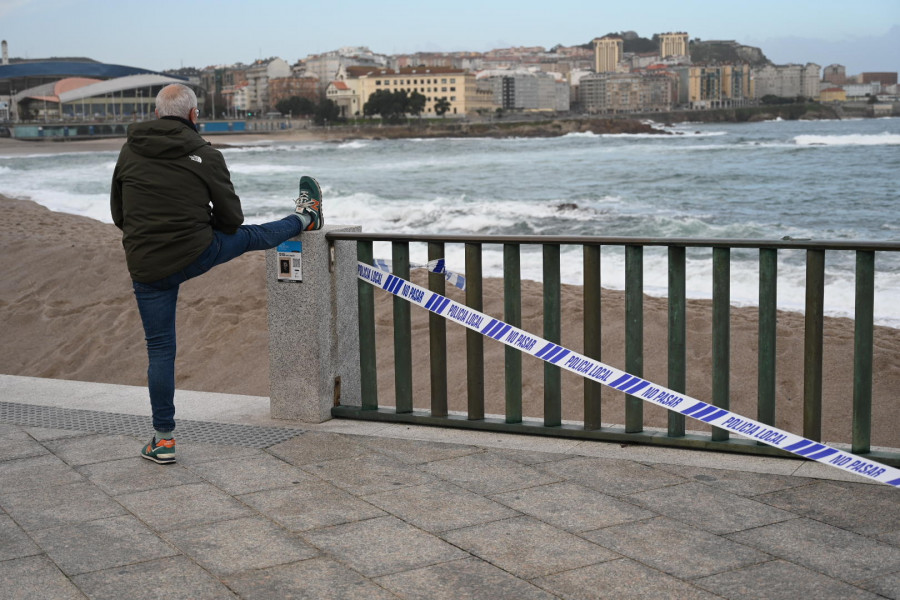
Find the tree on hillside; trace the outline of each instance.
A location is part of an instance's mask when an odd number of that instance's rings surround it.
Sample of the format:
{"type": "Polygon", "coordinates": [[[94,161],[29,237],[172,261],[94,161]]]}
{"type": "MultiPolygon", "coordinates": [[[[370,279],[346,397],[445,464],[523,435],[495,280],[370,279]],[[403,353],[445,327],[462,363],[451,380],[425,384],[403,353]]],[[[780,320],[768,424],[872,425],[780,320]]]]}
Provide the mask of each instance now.
{"type": "Polygon", "coordinates": [[[408,103],[408,112],[414,116],[419,117],[424,110],[427,102],[426,97],[417,91],[413,91],[409,96],[408,103]]]}
{"type": "Polygon", "coordinates": [[[329,99],[325,99],[320,103],[315,112],[314,122],[318,125],[324,125],[337,122],[341,120],[340,107],[333,101],[329,99]]]}
{"type": "Polygon", "coordinates": [[[380,115],[385,122],[392,123],[397,123],[401,121],[402,116],[409,112],[409,106],[410,98],[405,90],[398,90],[393,92],[386,90],[378,90],[370,96],[368,101],[363,105],[363,112],[365,116],[380,115]]]}
{"type": "Polygon", "coordinates": [[[316,109],[316,103],[307,98],[295,96],[289,98],[281,100],[276,104],[276,110],[283,114],[290,114],[294,116],[303,115],[309,115],[315,113],[316,109]]]}
{"type": "Polygon", "coordinates": [[[450,103],[446,97],[441,97],[435,101],[434,108],[435,113],[439,116],[443,116],[449,111],[451,107],[450,103]]]}

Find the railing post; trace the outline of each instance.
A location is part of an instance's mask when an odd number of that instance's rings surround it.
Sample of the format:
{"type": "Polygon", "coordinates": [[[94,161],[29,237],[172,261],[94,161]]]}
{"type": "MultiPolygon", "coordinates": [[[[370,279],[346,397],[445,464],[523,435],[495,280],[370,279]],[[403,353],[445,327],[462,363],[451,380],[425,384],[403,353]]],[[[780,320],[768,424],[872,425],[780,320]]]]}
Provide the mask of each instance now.
{"type": "MultiPolygon", "coordinates": [[[[686,251],[685,247],[669,246],[668,251],[669,278],[668,284],[668,388],[685,394],[686,382],[686,251]]],[[[685,433],[685,416],[673,411],[668,411],[668,436],[673,437],[683,437],[685,433]]]]}
{"type": "MultiPolygon", "coordinates": [[[[404,299],[394,295],[393,301],[395,394],[396,408],[397,413],[409,413],[413,411],[412,394],[412,356],[411,321],[410,304],[404,299]]],[[[410,279],[409,252],[408,243],[395,241],[392,245],[392,268],[393,274],[406,280],[410,279]]]]}
{"type": "MultiPolygon", "coordinates": [[[[361,396],[361,409],[366,410],[376,410],[378,407],[375,320],[374,311],[374,287],[367,282],[358,279],[359,340],[360,346],[361,396]]],[[[358,241],[357,246],[357,255],[359,261],[370,265],[374,263],[373,250],[373,243],[369,241],[358,241]]]]}
{"type": "MultiPolygon", "coordinates": [[[[633,375],[643,377],[643,247],[630,245],[625,248],[626,287],[625,294],[626,307],[625,358],[625,371],[633,375]]],[[[625,432],[630,433],[637,433],[643,431],[643,400],[631,395],[626,395],[625,402],[625,432]]]]}
{"type": "Polygon", "coordinates": [[[292,419],[315,423],[330,419],[334,405],[360,406],[360,348],[357,285],[357,248],[353,242],[329,243],[325,234],[338,231],[355,232],[361,228],[326,226],[323,230],[304,232],[295,239],[302,243],[302,281],[278,281],[279,263],[277,249],[266,251],[266,276],[269,340],[269,371],[271,416],[278,419],[292,419]],[[317,327],[309,328],[311,322],[317,327]]]}
{"type": "MultiPolygon", "coordinates": [[[[584,284],[583,293],[583,310],[584,314],[583,333],[584,355],[600,362],[601,358],[601,247],[597,245],[584,245],[583,252],[584,284]]],[[[584,428],[588,430],[595,430],[601,428],[601,391],[603,387],[601,383],[584,377],[584,428]]]]}
{"type": "Polygon", "coordinates": [[[852,453],[866,453],[870,451],[872,400],[874,305],[874,251],[856,251],[856,304],[854,350],[854,379],[852,433],[852,453]]]}
{"type": "MultiPolygon", "coordinates": [[[[466,332],[467,352],[467,404],[469,420],[484,420],[484,369],[483,336],[478,332],[467,328],[466,332]]],[[[483,311],[482,248],[481,244],[468,242],[465,246],[466,282],[466,305],[478,311],[483,311]]]]}
{"type": "Polygon", "coordinates": [[[821,441],[823,361],[824,282],[825,250],[807,250],[806,303],[804,357],[804,405],[803,436],[815,441],[821,441]]]}
{"type": "Polygon", "coordinates": [[[776,336],[777,314],[777,249],[763,248],[759,252],[759,293],[758,326],[758,402],[757,420],[768,425],[775,425],[776,407],[776,336]]]}
{"type": "MultiPolygon", "coordinates": [[[[447,361],[446,318],[429,311],[429,335],[431,398],[431,415],[437,417],[446,417],[448,413],[447,394],[447,361]]],[[[444,274],[429,272],[428,279],[429,289],[443,296],[446,292],[446,281],[444,274]]],[[[428,261],[445,258],[445,248],[444,243],[428,242],[428,261]]]]}
{"type": "MultiPolygon", "coordinates": [[[[559,344],[561,340],[560,310],[561,304],[560,271],[560,246],[555,244],[543,244],[543,289],[544,337],[547,341],[559,344]]],[[[544,361],[544,426],[553,427],[561,425],[561,373],[559,367],[544,361]]]]}
{"type": "MultiPolygon", "coordinates": [[[[720,408],[728,409],[730,402],[730,248],[713,247],[713,269],[712,366],[713,370],[712,381],[713,404],[720,408]]],[[[729,439],[729,431],[713,426],[711,436],[712,441],[725,441],[729,439]]]]}
{"type": "MultiPolygon", "coordinates": [[[[521,327],[521,283],[520,246],[516,244],[504,244],[504,320],[509,324],[515,327],[521,327]]],[[[507,423],[520,423],[522,419],[522,354],[520,350],[509,346],[505,346],[505,388],[506,410],[505,418],[507,423]]]]}

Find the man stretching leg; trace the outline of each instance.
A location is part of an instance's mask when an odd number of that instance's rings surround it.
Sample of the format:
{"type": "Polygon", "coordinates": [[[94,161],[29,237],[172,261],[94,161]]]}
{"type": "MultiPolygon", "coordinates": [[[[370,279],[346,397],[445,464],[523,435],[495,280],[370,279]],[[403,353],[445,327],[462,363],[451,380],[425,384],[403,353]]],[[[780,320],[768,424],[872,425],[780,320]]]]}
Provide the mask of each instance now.
{"type": "Polygon", "coordinates": [[[143,457],[161,464],[175,463],[174,416],[176,333],[175,322],[177,297],[180,284],[246,252],[272,248],[306,230],[319,230],[323,225],[321,190],[314,178],[302,176],[294,213],[280,220],[260,225],[244,225],[240,200],[234,190],[223,156],[198,134],[199,113],[195,92],[182,84],[173,84],[163,88],[156,97],[156,120],[131,125],[113,174],[111,190],[111,210],[113,221],[123,232],[122,240],[146,339],[149,362],[148,385],[155,432],[153,439],[140,451],[143,457]]]}

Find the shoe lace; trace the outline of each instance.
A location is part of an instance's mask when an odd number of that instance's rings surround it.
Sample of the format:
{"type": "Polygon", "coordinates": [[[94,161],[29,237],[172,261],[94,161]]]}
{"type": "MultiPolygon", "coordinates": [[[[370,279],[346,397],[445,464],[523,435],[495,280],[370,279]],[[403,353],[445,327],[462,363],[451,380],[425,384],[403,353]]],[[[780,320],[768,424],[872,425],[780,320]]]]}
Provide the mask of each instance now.
{"type": "Polygon", "coordinates": [[[318,202],[314,199],[312,199],[302,194],[295,200],[296,208],[299,210],[308,210],[313,211],[318,208],[318,202]]]}
{"type": "Polygon", "coordinates": [[[315,209],[315,200],[311,199],[307,190],[303,190],[299,192],[299,196],[295,200],[295,204],[298,209],[315,209]]]}

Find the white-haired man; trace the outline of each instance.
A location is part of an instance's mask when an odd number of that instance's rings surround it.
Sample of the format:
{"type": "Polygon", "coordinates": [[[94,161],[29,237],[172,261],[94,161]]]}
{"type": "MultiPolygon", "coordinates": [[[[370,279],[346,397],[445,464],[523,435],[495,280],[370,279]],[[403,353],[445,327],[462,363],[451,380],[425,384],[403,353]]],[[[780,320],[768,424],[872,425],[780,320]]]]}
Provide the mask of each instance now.
{"type": "Polygon", "coordinates": [[[111,190],[111,211],[114,223],[122,230],[126,260],[145,333],[149,361],[148,384],[155,436],[141,451],[142,457],[163,464],[175,462],[174,415],[176,333],[175,320],[177,297],[180,284],[248,251],[272,248],[306,230],[320,229],[323,224],[320,187],[313,177],[302,176],[294,212],[283,219],[260,225],[244,225],[240,200],[234,189],[222,154],[201,137],[198,131],[199,110],[195,93],[188,86],[173,84],[163,88],[156,97],[156,120],[131,125],[113,174],[111,190]]]}

